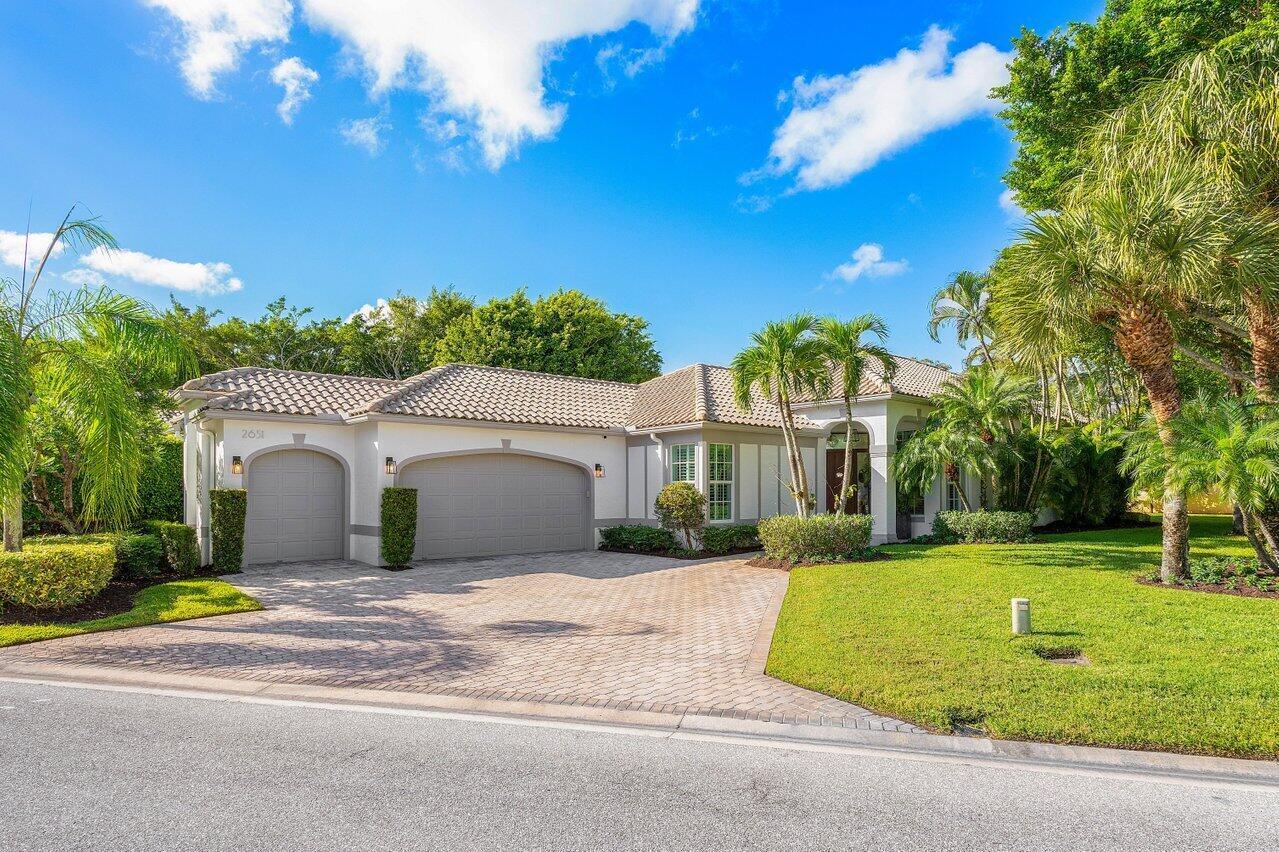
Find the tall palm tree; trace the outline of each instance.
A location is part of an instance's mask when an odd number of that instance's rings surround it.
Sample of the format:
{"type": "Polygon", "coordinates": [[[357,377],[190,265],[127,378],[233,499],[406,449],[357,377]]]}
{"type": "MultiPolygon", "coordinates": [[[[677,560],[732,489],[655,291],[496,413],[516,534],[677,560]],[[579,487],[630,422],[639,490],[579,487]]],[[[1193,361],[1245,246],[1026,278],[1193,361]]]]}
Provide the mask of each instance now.
{"type": "MultiPolygon", "coordinates": [[[[1041,335],[1044,325],[1065,334],[1090,327],[1107,329],[1131,370],[1141,379],[1167,448],[1174,438],[1168,425],[1181,409],[1182,400],[1173,366],[1176,343],[1172,313],[1215,288],[1222,268],[1248,269],[1248,275],[1279,274],[1279,262],[1271,245],[1279,242],[1274,223],[1245,215],[1204,182],[1202,170],[1180,163],[1155,163],[1131,168],[1099,167],[1077,180],[1069,205],[1059,214],[1033,214],[1019,241],[1005,252],[991,299],[998,326],[1013,337],[1041,335]]],[[[1164,489],[1162,577],[1168,581],[1185,574],[1189,520],[1184,495],[1171,480],[1164,489]]]]}
{"type": "Polygon", "coordinates": [[[844,407],[846,434],[843,468],[842,484],[837,501],[836,514],[843,514],[850,496],[849,491],[855,488],[852,469],[853,453],[853,405],[860,392],[861,383],[868,363],[877,362],[885,381],[891,380],[897,365],[890,352],[882,345],[887,339],[888,331],[886,323],[876,314],[864,314],[843,322],[835,317],[825,317],[818,321],[815,333],[824,355],[834,369],[844,407]],[[868,343],[865,339],[868,335],[872,338],[868,343]]]}
{"type": "Polygon", "coordinates": [[[920,430],[907,439],[894,455],[892,461],[894,475],[899,484],[909,491],[926,493],[932,486],[939,472],[946,481],[954,485],[965,511],[974,511],[974,504],[964,487],[961,474],[966,473],[980,477],[990,475],[995,466],[988,448],[977,433],[961,428],[939,416],[935,412],[920,430]]]}
{"type": "MultiPolygon", "coordinates": [[[[990,363],[992,359],[990,341],[994,338],[989,315],[989,282],[986,275],[962,270],[954,276],[951,281],[934,295],[930,307],[929,333],[934,341],[939,341],[939,331],[942,325],[954,324],[957,342],[967,350],[972,339],[976,341],[985,362],[990,363]]],[[[971,361],[973,352],[967,359],[971,361]]]]}
{"type": "Polygon", "coordinates": [[[171,370],[178,381],[194,367],[194,355],[184,341],[169,331],[148,305],[104,288],[41,295],[37,290],[47,263],[60,243],[79,251],[95,247],[116,248],[116,240],[93,219],[73,218],[77,209],[72,207],[29,273],[25,262],[20,280],[0,280],[0,504],[3,508],[5,549],[16,550],[22,547],[22,486],[30,459],[29,415],[36,396],[66,412],[68,422],[84,448],[84,514],[116,527],[126,522],[137,504],[137,484],[143,453],[136,400],[130,381],[133,370],[171,370]]]}
{"type": "Polygon", "coordinates": [[[787,319],[767,323],[763,329],[752,334],[750,346],[738,353],[731,363],[731,372],[736,403],[742,410],[749,410],[753,395],[757,395],[774,403],[780,412],[791,477],[791,489],[800,517],[808,517],[813,505],[807,474],[799,451],[792,402],[797,395],[808,394],[824,396],[829,386],[829,373],[822,347],[813,335],[818,320],[809,314],[798,314],[787,319]]]}

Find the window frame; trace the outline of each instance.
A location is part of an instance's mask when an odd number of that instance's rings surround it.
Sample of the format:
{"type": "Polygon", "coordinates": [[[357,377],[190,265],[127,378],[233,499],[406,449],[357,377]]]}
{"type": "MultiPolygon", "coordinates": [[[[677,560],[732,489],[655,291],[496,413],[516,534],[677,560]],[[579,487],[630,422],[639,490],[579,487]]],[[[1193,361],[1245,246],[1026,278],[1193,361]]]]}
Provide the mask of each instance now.
{"type": "Polygon", "coordinates": [[[707,443],[707,517],[709,522],[732,522],[735,517],[735,446],[730,443],[707,443]],[[715,459],[717,449],[723,451],[727,450],[727,459],[715,459]],[[722,517],[716,517],[716,506],[727,510],[722,517]],[[727,495],[716,500],[717,492],[722,492],[727,495]]]}
{"type": "Polygon", "coordinates": [[[944,511],[963,511],[963,504],[959,494],[959,484],[949,479],[945,479],[943,496],[944,504],[944,511]]]}
{"type": "Polygon", "coordinates": [[[696,484],[696,454],[697,445],[693,443],[671,444],[669,454],[669,482],[686,482],[696,484]],[[677,467],[687,467],[687,477],[677,476],[677,467]],[[676,457],[682,455],[685,449],[688,454],[686,459],[680,459],[676,457]]]}

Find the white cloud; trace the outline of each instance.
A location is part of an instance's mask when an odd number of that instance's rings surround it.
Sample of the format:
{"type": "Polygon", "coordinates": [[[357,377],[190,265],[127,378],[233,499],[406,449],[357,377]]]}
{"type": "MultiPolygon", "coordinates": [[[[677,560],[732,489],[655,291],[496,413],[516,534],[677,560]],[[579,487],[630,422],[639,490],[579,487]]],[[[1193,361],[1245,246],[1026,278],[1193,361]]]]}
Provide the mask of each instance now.
{"type": "Polygon", "coordinates": [[[890,277],[902,274],[909,270],[909,263],[905,259],[897,260],[884,260],[883,246],[875,243],[864,243],[852,252],[851,260],[839,265],[826,276],[831,279],[837,279],[847,283],[852,283],[863,277],[873,278],[890,277]]]}
{"type": "Polygon", "coordinates": [[[303,104],[311,98],[311,88],[319,79],[318,73],[304,64],[298,56],[285,58],[273,68],[271,74],[272,81],[283,88],[283,98],[277,106],[277,111],[281,119],[286,125],[290,125],[303,104]]]}
{"type": "Polygon", "coordinates": [[[999,196],[998,200],[999,206],[1004,212],[1010,220],[1020,220],[1026,218],[1026,212],[1020,205],[1016,192],[1011,187],[1006,187],[999,196]]]}
{"type": "MultiPolygon", "coordinates": [[[[28,268],[36,266],[54,238],[52,233],[40,232],[28,234],[4,230],[0,230],[0,263],[13,267],[22,268],[25,254],[28,268]]],[[[53,249],[51,257],[56,257],[64,251],[65,245],[60,241],[53,249]]]]}
{"type": "Polygon", "coordinates": [[[365,304],[346,318],[346,323],[358,318],[362,320],[365,327],[373,326],[380,322],[391,319],[391,313],[388,300],[384,298],[378,298],[375,304],[365,304]]]}
{"type": "Polygon", "coordinates": [[[903,49],[890,59],[840,75],[795,78],[793,89],[778,101],[792,103],[790,114],[775,131],[767,163],[761,169],[743,176],[744,181],[794,174],[796,191],[821,189],[839,185],[932,132],[996,110],[998,104],[989,98],[990,89],[1008,80],[1007,63],[1012,57],[983,42],[952,56],[949,49],[953,34],[933,25],[924,36],[919,50],[903,49]]]}
{"type": "Polygon", "coordinates": [[[177,291],[207,295],[219,295],[242,290],[242,280],[232,276],[232,266],[222,262],[203,263],[193,262],[180,262],[151,256],[141,252],[126,250],[109,250],[103,247],[98,247],[80,258],[80,263],[92,271],[110,276],[119,276],[140,284],[170,288],[177,291]]]}
{"type": "Polygon", "coordinates": [[[92,269],[80,267],[76,267],[62,274],[62,278],[69,283],[76,286],[100,287],[106,285],[106,278],[100,273],[92,269]]]}
{"type": "Polygon", "coordinates": [[[236,68],[244,51],[258,43],[287,41],[293,17],[293,6],[290,0],[143,0],[147,5],[167,11],[177,22],[181,29],[184,41],[180,66],[187,83],[195,94],[205,99],[214,95],[218,76],[236,68]]]}
{"type": "Polygon", "coordinates": [[[339,126],[339,132],[347,143],[363,149],[371,156],[377,156],[385,145],[381,135],[383,130],[390,129],[390,125],[377,116],[367,118],[346,120],[339,126]]]}

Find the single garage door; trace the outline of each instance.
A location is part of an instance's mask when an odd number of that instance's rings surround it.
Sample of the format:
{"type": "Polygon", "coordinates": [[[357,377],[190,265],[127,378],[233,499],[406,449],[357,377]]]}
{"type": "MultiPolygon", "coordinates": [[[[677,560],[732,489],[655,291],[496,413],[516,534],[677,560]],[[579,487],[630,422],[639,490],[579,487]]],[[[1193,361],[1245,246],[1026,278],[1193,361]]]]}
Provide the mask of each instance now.
{"type": "Polygon", "coordinates": [[[419,514],[415,558],[421,559],[581,550],[585,547],[588,484],[584,471],[571,465],[537,457],[508,453],[446,457],[415,462],[401,469],[397,484],[418,489],[419,514]]]}
{"type": "Polygon", "coordinates": [[[272,452],[252,460],[247,471],[246,486],[248,499],[245,538],[245,557],[248,564],[301,561],[342,558],[343,506],[343,472],[339,463],[329,456],[312,451],[291,449],[272,452]]]}

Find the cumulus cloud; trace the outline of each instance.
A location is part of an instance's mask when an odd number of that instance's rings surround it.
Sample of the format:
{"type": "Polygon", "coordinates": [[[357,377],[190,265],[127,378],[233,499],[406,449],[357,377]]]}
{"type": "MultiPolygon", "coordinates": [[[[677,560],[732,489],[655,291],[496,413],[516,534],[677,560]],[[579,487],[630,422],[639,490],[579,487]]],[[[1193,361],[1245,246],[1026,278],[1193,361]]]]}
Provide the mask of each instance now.
{"type": "Polygon", "coordinates": [[[311,96],[311,88],[319,79],[318,73],[304,64],[298,56],[285,58],[273,68],[271,74],[271,81],[283,88],[283,96],[277,107],[277,111],[282,121],[290,126],[301,107],[311,96]]]}
{"type": "MultiPolygon", "coordinates": [[[[602,67],[617,64],[630,75],[661,59],[668,44],[694,26],[700,0],[568,0],[552,3],[528,3],[511,0],[296,0],[302,19],[312,30],[335,36],[356,68],[364,72],[370,94],[377,99],[402,88],[425,94],[432,114],[458,121],[469,138],[477,143],[486,164],[495,170],[516,153],[524,142],[553,138],[566,117],[566,104],[548,101],[545,80],[548,63],[572,40],[615,33],[637,23],[647,28],[657,44],[613,50],[601,62],[602,67]]],[[[184,40],[182,70],[192,90],[204,98],[214,93],[217,76],[234,69],[244,51],[257,44],[287,41],[293,15],[291,0],[143,0],[170,13],[180,25],[184,40]]]]}
{"type": "Polygon", "coordinates": [[[217,77],[237,67],[243,53],[256,44],[287,41],[293,17],[293,6],[290,0],[143,0],[147,5],[164,10],[177,22],[182,34],[180,69],[190,88],[197,96],[208,98],[216,93],[217,77]]]}
{"type": "Polygon", "coordinates": [[[1026,212],[1020,205],[1017,194],[1012,188],[1006,187],[999,196],[998,201],[999,206],[1010,220],[1020,220],[1026,218],[1026,212]]]}
{"type": "Polygon", "coordinates": [[[908,260],[885,260],[882,246],[875,243],[864,243],[852,252],[850,260],[839,265],[826,276],[831,279],[852,283],[863,277],[873,278],[890,277],[902,274],[909,270],[908,260]]]}
{"type": "Polygon", "coordinates": [[[219,295],[242,290],[242,281],[232,275],[233,270],[229,264],[221,262],[202,263],[198,262],[180,262],[151,256],[141,252],[126,250],[109,250],[103,247],[98,247],[80,258],[80,263],[89,271],[98,273],[102,276],[118,276],[143,285],[163,287],[183,292],[205,295],[219,295]]]}
{"type": "Polygon", "coordinates": [[[776,130],[765,166],[742,177],[745,182],[794,174],[794,191],[820,189],[841,185],[885,158],[937,130],[955,125],[975,116],[994,113],[998,104],[988,96],[991,89],[1009,79],[1006,65],[1012,57],[983,42],[951,56],[952,33],[935,25],[927,31],[918,49],[903,49],[891,58],[842,75],[798,77],[778,102],[791,104],[790,114],[776,130]]]}
{"type": "Polygon", "coordinates": [[[339,127],[339,133],[347,143],[362,149],[371,156],[377,156],[383,148],[384,144],[381,134],[383,130],[389,129],[390,125],[377,116],[367,118],[346,120],[339,127]]]}
{"type": "Polygon", "coordinates": [[[81,267],[76,267],[62,274],[62,278],[69,283],[76,286],[100,287],[107,283],[105,276],[95,270],[81,267]]]}
{"type": "Polygon", "coordinates": [[[346,317],[348,323],[357,318],[361,319],[364,326],[369,327],[391,319],[391,310],[388,300],[384,298],[378,298],[374,304],[366,304],[346,317]]]}
{"type": "MultiPolygon", "coordinates": [[[[39,232],[28,234],[5,230],[0,230],[0,263],[13,267],[22,268],[25,254],[28,268],[34,267],[41,259],[54,237],[52,233],[39,232]]],[[[60,241],[53,249],[51,257],[56,257],[64,251],[65,247],[60,241]]]]}

